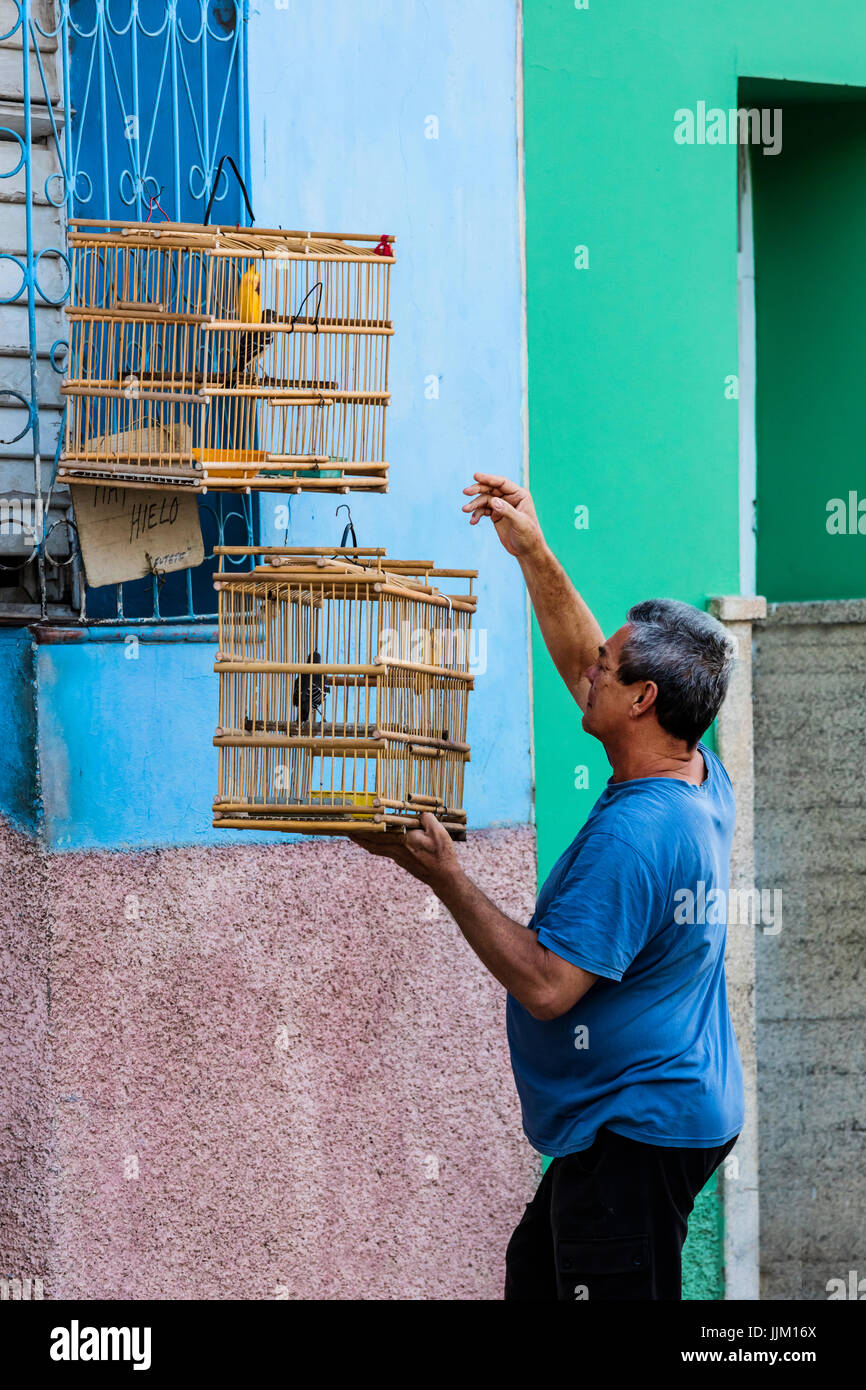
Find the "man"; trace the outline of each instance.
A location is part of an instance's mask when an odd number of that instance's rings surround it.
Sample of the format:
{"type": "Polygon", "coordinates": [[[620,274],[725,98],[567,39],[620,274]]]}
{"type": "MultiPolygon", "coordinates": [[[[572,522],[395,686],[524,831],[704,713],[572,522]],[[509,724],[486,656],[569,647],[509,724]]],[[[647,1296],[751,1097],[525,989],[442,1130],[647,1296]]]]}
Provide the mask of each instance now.
{"type": "Polygon", "coordinates": [[[529,1143],[553,1159],[507,1248],[506,1300],[636,1300],[681,1298],[681,1251],[696,1196],[735,1142],[743,1121],[742,1070],[727,1005],[724,971],[725,914],[699,905],[726,902],[735,811],[731,784],[719,760],[699,740],[723,703],[732,664],[732,644],[720,623],[695,608],[669,600],[650,600],[631,609],[626,624],[605,641],[596,620],[545,543],[529,492],[504,478],[479,473],[466,491],[471,525],[490,516],[502,543],[521,567],[544,640],[560,675],[583,712],[583,728],[602,742],[613,772],[587,821],[543,885],[529,929],[504,915],[464,873],[447,831],[430,814],[396,846],[364,840],[364,849],[389,856],[436,892],[485,966],[508,991],[506,1028],[529,1143]]]}

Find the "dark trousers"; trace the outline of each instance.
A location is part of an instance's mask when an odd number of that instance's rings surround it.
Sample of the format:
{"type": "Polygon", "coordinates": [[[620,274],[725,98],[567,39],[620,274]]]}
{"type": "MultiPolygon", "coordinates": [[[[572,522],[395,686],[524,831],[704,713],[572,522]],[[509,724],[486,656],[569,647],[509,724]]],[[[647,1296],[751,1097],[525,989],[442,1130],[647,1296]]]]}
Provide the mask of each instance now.
{"type": "Polygon", "coordinates": [[[506,1255],[505,1300],[578,1301],[681,1300],[681,1254],[689,1217],[698,1194],[737,1140],[713,1149],[668,1148],[637,1142],[602,1128],[589,1149],[553,1159],[509,1242],[506,1255]]]}

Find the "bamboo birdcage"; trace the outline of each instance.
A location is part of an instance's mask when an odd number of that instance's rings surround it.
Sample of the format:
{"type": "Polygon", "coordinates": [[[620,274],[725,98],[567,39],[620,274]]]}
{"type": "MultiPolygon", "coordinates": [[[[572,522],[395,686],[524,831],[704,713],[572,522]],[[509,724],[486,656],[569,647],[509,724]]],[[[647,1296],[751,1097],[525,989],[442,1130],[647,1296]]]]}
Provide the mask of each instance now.
{"type": "Polygon", "coordinates": [[[70,222],[71,279],[69,371],[62,390],[68,397],[67,428],[58,476],[68,482],[196,490],[387,491],[384,427],[388,393],[390,270],[394,259],[393,238],[358,235],[323,234],[175,223],[145,223],[75,219],[70,222]]]}
{"type": "Polygon", "coordinates": [[[319,834],[395,834],[418,824],[421,811],[432,811],[457,839],[465,836],[466,815],[462,807],[464,769],[471,752],[466,740],[469,691],[473,688],[470,657],[470,624],[477,603],[471,587],[477,571],[436,569],[432,562],[391,561],[381,549],[218,548],[219,647],[215,669],[220,675],[219,726],[213,739],[219,750],[218,794],[214,802],[214,827],[319,834]],[[434,581],[459,580],[460,593],[442,593],[434,581]],[[242,572],[228,567],[249,554],[254,567],[242,572]]]}

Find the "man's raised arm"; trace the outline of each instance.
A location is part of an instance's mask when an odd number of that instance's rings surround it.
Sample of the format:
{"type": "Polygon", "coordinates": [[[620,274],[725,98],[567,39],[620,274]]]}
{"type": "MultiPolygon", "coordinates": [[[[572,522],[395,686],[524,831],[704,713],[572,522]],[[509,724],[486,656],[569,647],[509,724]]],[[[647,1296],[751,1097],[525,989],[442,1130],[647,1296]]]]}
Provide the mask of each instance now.
{"type": "Polygon", "coordinates": [[[545,643],[560,675],[581,709],[585,709],[589,685],[585,673],[595,662],[604,639],[599,624],[546,543],[528,490],[503,477],[475,472],[475,483],[463,490],[471,499],[462,510],[471,513],[470,524],[476,524],[485,516],[489,516],[505,549],[518,560],[545,643]]]}

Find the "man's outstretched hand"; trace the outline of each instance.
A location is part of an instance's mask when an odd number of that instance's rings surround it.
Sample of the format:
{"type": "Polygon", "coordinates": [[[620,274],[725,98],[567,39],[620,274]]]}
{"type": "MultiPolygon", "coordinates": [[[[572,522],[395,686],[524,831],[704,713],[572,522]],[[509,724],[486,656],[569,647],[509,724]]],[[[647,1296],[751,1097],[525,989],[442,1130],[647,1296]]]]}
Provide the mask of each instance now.
{"type": "Polygon", "coordinates": [[[519,559],[544,546],[543,536],[529,491],[505,477],[483,473],[474,473],[475,482],[462,491],[473,499],[463,506],[463,512],[470,512],[470,525],[476,525],[485,515],[492,519],[497,534],[507,552],[519,559]]]}
{"type": "Polygon", "coordinates": [[[390,858],[412,875],[435,889],[446,884],[462,872],[452,840],[448,832],[431,812],[423,812],[420,817],[421,828],[408,830],[402,835],[381,835],[348,836],[353,842],[372,854],[390,858]]]}

